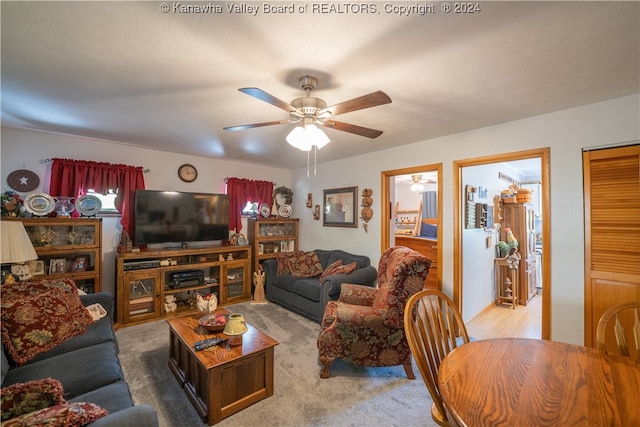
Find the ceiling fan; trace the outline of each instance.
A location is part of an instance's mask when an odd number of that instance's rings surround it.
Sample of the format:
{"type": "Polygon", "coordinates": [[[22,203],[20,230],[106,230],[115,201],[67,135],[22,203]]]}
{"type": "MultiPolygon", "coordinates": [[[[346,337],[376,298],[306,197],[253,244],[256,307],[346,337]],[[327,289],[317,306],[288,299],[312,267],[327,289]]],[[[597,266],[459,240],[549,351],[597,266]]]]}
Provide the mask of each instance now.
{"type": "Polygon", "coordinates": [[[330,119],[332,117],[337,115],[385,104],[392,102],[389,96],[381,91],[374,92],[327,107],[326,102],[320,98],[312,97],[311,92],[316,88],[317,78],[310,76],[304,76],[299,79],[301,89],[306,90],[306,96],[295,99],[289,104],[258,88],[251,87],[238,89],[239,91],[275,106],[289,113],[289,119],[227,127],[223,129],[230,131],[235,131],[266,126],[302,122],[302,126],[313,125],[318,125],[367,137],[372,139],[382,135],[382,131],[364,127],[330,119]]]}

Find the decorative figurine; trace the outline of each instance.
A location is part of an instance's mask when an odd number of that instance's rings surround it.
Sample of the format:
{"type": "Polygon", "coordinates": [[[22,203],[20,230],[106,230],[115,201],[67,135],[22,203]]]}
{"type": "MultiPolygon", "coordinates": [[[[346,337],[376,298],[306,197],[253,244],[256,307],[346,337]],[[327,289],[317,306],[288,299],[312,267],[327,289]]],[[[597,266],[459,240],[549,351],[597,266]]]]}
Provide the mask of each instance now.
{"type": "Polygon", "coordinates": [[[218,301],[215,293],[208,295],[204,297],[197,293],[196,300],[196,305],[199,310],[203,312],[209,313],[213,313],[217,308],[218,301]]]}
{"type": "Polygon", "coordinates": [[[165,312],[169,313],[174,312],[175,312],[177,308],[176,297],[175,295],[166,295],[164,304],[165,312]]]}
{"type": "Polygon", "coordinates": [[[267,304],[267,301],[265,300],[264,287],[264,282],[266,274],[262,269],[260,272],[257,271],[253,273],[253,282],[255,287],[253,300],[250,304],[267,304]]]}

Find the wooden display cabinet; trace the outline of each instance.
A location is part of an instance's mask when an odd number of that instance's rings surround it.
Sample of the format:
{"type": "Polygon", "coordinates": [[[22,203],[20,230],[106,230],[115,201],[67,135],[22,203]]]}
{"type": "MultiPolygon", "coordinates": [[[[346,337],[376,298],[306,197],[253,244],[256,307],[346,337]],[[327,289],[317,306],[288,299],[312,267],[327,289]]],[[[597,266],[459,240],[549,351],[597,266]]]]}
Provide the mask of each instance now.
{"type": "Polygon", "coordinates": [[[248,224],[249,228],[248,239],[253,248],[252,253],[252,264],[253,272],[258,271],[261,263],[268,259],[275,258],[277,252],[293,252],[298,251],[299,225],[299,219],[272,218],[274,219],[264,218],[266,219],[249,219],[248,224]]]}
{"type": "Polygon", "coordinates": [[[525,306],[531,298],[536,295],[537,289],[535,249],[534,211],[531,205],[525,204],[515,204],[503,203],[500,235],[501,240],[506,241],[506,234],[505,229],[510,227],[518,243],[518,248],[521,258],[518,268],[518,303],[525,306]]]}
{"type": "Polygon", "coordinates": [[[118,325],[131,325],[153,320],[197,312],[196,302],[197,294],[204,295],[216,293],[219,306],[251,300],[251,278],[250,274],[251,250],[249,246],[222,245],[209,247],[179,250],[150,251],[116,254],[116,321],[118,325]],[[167,311],[164,305],[166,296],[175,296],[177,307],[175,311],[167,311]]]}
{"type": "Polygon", "coordinates": [[[33,280],[49,280],[61,278],[73,279],[78,288],[88,293],[100,292],[102,279],[102,220],[97,218],[12,218],[3,217],[2,221],[22,221],[39,258],[31,264],[34,273],[33,280]]]}

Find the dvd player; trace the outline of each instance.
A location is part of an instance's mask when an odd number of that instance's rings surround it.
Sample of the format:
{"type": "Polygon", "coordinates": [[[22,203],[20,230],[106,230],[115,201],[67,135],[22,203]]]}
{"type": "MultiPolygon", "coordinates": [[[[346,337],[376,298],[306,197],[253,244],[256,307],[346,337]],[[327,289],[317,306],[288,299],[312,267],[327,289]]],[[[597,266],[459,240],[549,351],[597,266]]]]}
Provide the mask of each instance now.
{"type": "Polygon", "coordinates": [[[167,272],[166,283],[170,288],[175,289],[197,286],[200,286],[204,284],[204,270],[187,270],[183,271],[168,273],[167,272]]]}
{"type": "Polygon", "coordinates": [[[146,261],[138,261],[128,262],[124,263],[123,268],[124,271],[136,270],[141,269],[155,268],[160,267],[160,260],[148,260],[146,261]]]}

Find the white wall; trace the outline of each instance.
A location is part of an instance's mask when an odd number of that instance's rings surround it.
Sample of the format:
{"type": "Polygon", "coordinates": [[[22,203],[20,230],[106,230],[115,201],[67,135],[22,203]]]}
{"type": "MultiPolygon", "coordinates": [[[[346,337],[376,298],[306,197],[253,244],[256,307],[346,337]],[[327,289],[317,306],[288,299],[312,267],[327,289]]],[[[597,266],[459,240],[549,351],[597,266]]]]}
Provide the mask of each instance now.
{"type": "Polygon", "coordinates": [[[552,232],[551,251],[551,339],[582,344],[584,337],[584,240],[582,170],[581,148],[640,140],[640,96],[634,95],[617,99],[511,122],[396,148],[318,165],[317,176],[306,178],[306,169],[295,170],[292,178],[297,194],[313,193],[315,200],[320,200],[324,188],[349,186],[373,188],[374,214],[366,234],[362,228],[354,229],[323,227],[321,221],[314,221],[310,210],[305,211],[303,198],[296,198],[294,202],[296,212],[301,212],[301,247],[306,249],[341,247],[346,250],[368,255],[375,266],[379,259],[381,237],[380,228],[380,171],[437,163],[443,163],[443,234],[442,238],[443,258],[443,289],[451,296],[453,288],[453,189],[453,161],[536,148],[550,147],[551,225],[552,232]],[[425,158],[420,161],[420,152],[425,158]]]}
{"type": "MultiPolygon", "coordinates": [[[[72,136],[6,128],[1,129],[2,140],[0,145],[1,155],[2,192],[11,189],[5,184],[8,174],[17,169],[28,169],[39,175],[40,187],[33,192],[48,192],[46,185],[49,181],[50,167],[40,161],[56,157],[133,165],[151,169],[144,177],[146,189],[217,193],[225,193],[224,177],[271,180],[280,185],[290,186],[290,174],[288,170],[237,162],[223,161],[213,159],[138,148],[129,145],[72,136]],[[191,163],[198,168],[198,179],[192,183],[186,183],[177,178],[177,168],[184,163],[191,163]]],[[[122,229],[119,222],[120,217],[104,217],[103,222],[103,290],[115,293],[115,249],[122,229]]],[[[245,220],[243,233],[247,233],[245,220]]]]}

